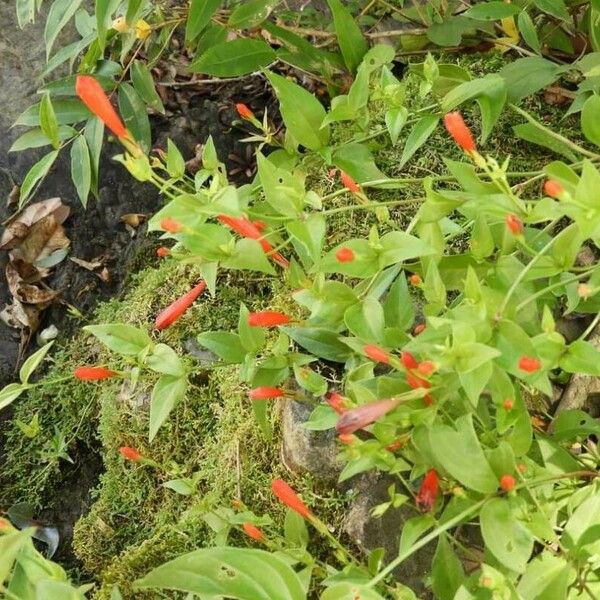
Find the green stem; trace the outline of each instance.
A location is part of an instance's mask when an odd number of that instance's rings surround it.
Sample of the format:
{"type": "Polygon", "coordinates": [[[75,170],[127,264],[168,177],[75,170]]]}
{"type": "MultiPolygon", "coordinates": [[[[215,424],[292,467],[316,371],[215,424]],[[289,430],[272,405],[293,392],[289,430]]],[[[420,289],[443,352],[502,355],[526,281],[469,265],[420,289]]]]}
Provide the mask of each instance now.
{"type": "Polygon", "coordinates": [[[592,269],[590,271],[586,271],[565,280],[557,282],[546,287],[531,295],[521,302],[516,308],[517,313],[521,311],[526,305],[540,297],[544,295],[548,292],[587,277],[592,269]]]}
{"type": "Polygon", "coordinates": [[[380,582],[400,564],[418,550],[437,538],[442,533],[450,529],[465,519],[478,511],[488,501],[488,497],[476,503],[436,528],[427,535],[421,538],[411,546],[403,552],[399,553],[397,557],[368,582],[367,587],[372,587],[380,582]]]}
{"type": "Polygon", "coordinates": [[[590,324],[577,340],[585,340],[592,332],[600,320],[600,313],[598,313],[594,318],[590,324]]]}
{"type": "Polygon", "coordinates": [[[498,312],[498,316],[501,316],[505,310],[511,297],[523,279],[532,268],[553,244],[556,238],[552,238],[524,268],[515,279],[508,291],[498,312]]]}
{"type": "Polygon", "coordinates": [[[345,206],[327,210],[320,213],[324,215],[329,214],[333,214],[355,210],[373,210],[381,206],[395,206],[416,204],[424,201],[426,198],[414,198],[416,199],[404,200],[399,200],[379,202],[371,202],[365,205],[355,205],[345,206]]]}

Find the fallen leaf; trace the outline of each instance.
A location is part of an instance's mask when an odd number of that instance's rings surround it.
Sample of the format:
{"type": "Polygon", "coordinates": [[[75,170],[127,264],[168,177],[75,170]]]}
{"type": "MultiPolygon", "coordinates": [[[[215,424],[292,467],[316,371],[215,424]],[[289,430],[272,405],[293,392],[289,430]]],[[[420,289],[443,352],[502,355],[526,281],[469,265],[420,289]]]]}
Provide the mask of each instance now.
{"type": "Polygon", "coordinates": [[[90,271],[93,271],[103,265],[103,262],[96,259],[92,262],[77,258],[72,256],[73,257],[69,257],[71,261],[80,266],[90,271]]]}
{"type": "Polygon", "coordinates": [[[136,228],[147,219],[147,215],[139,213],[129,213],[121,216],[120,221],[134,228],[136,228]]]}

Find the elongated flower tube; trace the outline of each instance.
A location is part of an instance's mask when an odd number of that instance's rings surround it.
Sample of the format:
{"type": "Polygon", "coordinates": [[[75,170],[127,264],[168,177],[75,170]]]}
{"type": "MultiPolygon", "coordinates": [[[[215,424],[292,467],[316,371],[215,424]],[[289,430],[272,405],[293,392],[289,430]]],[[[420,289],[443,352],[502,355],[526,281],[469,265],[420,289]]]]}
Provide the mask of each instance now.
{"type": "Polygon", "coordinates": [[[439,491],[439,478],[437,473],[433,468],[426,473],[416,497],[416,503],[418,508],[424,512],[428,512],[432,510],[435,504],[439,491]]]}
{"type": "Polygon", "coordinates": [[[291,320],[288,316],[283,313],[275,311],[262,311],[260,312],[253,312],[248,315],[248,324],[252,327],[271,327],[289,324],[291,320]]]}
{"type": "Polygon", "coordinates": [[[254,114],[253,113],[249,108],[248,106],[242,103],[237,103],[235,106],[238,113],[241,118],[248,120],[254,118],[254,114]]]}
{"type": "Polygon", "coordinates": [[[414,369],[418,368],[419,364],[412,354],[408,352],[401,352],[400,358],[402,363],[405,368],[410,369],[414,369]]]}
{"type": "Polygon", "coordinates": [[[510,232],[515,236],[522,235],[524,231],[524,227],[523,223],[520,218],[513,214],[507,214],[505,218],[506,225],[510,232]]]}
{"type": "Polygon", "coordinates": [[[416,389],[422,388],[427,389],[431,388],[431,384],[426,380],[409,372],[406,376],[407,383],[411,388],[416,389]]]}
{"type": "Polygon", "coordinates": [[[356,194],[360,191],[360,187],[353,178],[342,170],[340,174],[340,179],[344,187],[350,192],[356,194]]]}
{"type": "Polygon", "coordinates": [[[564,190],[562,186],[558,181],[554,180],[547,180],[544,185],[544,192],[549,196],[555,198],[559,198],[564,190]]]}
{"type": "Polygon", "coordinates": [[[264,252],[268,254],[276,263],[285,268],[289,267],[289,262],[279,252],[273,253],[273,246],[265,239],[264,239],[260,230],[254,223],[245,218],[238,218],[225,215],[219,215],[217,219],[243,237],[257,240],[260,244],[264,252]]]}
{"type": "Polygon", "coordinates": [[[183,225],[178,221],[174,219],[170,218],[165,218],[160,221],[160,228],[164,231],[175,234],[183,230],[183,225]]]}
{"type": "Polygon", "coordinates": [[[337,392],[333,391],[326,396],[326,400],[333,410],[339,414],[341,414],[346,411],[345,404],[345,400],[343,396],[337,392]]]}
{"type": "Polygon", "coordinates": [[[261,386],[250,390],[248,393],[248,397],[252,400],[263,400],[279,398],[285,396],[285,392],[282,388],[267,386],[261,386]]]}
{"type": "Polygon", "coordinates": [[[519,361],[518,365],[520,370],[529,373],[533,373],[537,371],[541,368],[541,364],[539,360],[533,357],[526,356],[522,356],[519,361]]]}
{"type": "Polygon", "coordinates": [[[141,454],[137,450],[129,446],[119,447],[119,452],[124,459],[135,462],[139,462],[143,458],[141,454]]]}
{"type": "Polygon", "coordinates": [[[198,297],[206,288],[206,283],[202,281],[193,288],[160,312],[155,321],[155,326],[157,330],[162,330],[170,326],[180,318],[185,313],[198,297]]]}
{"type": "Polygon", "coordinates": [[[74,371],[75,378],[84,381],[91,381],[102,380],[119,375],[114,371],[110,370],[103,367],[87,366],[76,367],[74,371]]]}
{"type": "Polygon", "coordinates": [[[379,362],[385,364],[389,364],[390,360],[390,354],[382,348],[376,345],[372,344],[368,344],[364,346],[363,351],[367,357],[375,362],[379,362]]]}
{"type": "Polygon", "coordinates": [[[400,401],[392,398],[378,401],[363,405],[346,411],[341,415],[336,424],[336,429],[339,434],[348,434],[353,433],[371,424],[381,417],[385,415],[395,408],[400,401]]]}
{"type": "Polygon", "coordinates": [[[465,123],[462,116],[459,112],[452,112],[446,114],[444,117],[444,123],[447,130],[460,148],[469,153],[476,151],[476,145],[472,136],[471,132],[465,123]]]}
{"type": "Polygon", "coordinates": [[[124,138],[127,134],[127,130],[98,81],[94,77],[87,75],[78,75],[76,81],[76,94],[90,111],[96,116],[108,127],[111,132],[119,138],[124,138]]]}
{"type": "Polygon", "coordinates": [[[277,479],[272,482],[271,487],[272,491],[278,499],[278,500],[301,516],[307,518],[311,516],[310,510],[308,508],[298,496],[294,490],[284,481],[281,479],[277,479]]]}
{"type": "Polygon", "coordinates": [[[257,527],[249,523],[244,523],[242,527],[244,532],[251,538],[262,543],[265,539],[263,532],[257,527]]]}

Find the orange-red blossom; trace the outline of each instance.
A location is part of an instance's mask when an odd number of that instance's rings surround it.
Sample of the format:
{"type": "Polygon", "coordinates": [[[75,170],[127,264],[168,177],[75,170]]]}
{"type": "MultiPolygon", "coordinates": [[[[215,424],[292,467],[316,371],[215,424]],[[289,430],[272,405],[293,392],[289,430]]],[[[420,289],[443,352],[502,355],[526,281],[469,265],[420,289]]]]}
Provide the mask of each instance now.
{"type": "Polygon", "coordinates": [[[118,114],[112,105],[108,97],[98,82],[94,77],[87,75],[78,75],[76,81],[76,93],[87,108],[105,124],[113,134],[120,138],[127,137],[127,130],[118,114]]]}
{"type": "Polygon", "coordinates": [[[193,288],[160,312],[156,318],[155,325],[156,329],[162,330],[168,327],[178,320],[188,309],[198,297],[206,288],[206,283],[202,281],[193,288]]]}
{"type": "Polygon", "coordinates": [[[272,491],[278,499],[278,500],[304,518],[312,517],[310,511],[296,493],[286,482],[281,479],[275,479],[272,483],[271,487],[272,491]]]}
{"type": "Polygon", "coordinates": [[[252,400],[263,400],[279,398],[285,396],[285,392],[282,388],[267,386],[262,386],[249,390],[248,397],[252,400]]]}
{"type": "Polygon", "coordinates": [[[259,242],[264,252],[270,256],[276,263],[285,268],[289,267],[289,262],[279,252],[273,253],[273,247],[263,236],[256,224],[243,217],[239,218],[233,217],[226,215],[219,215],[217,218],[220,222],[229,227],[243,237],[256,240],[259,242]]]}
{"type": "Polygon", "coordinates": [[[253,312],[248,315],[248,324],[252,327],[271,327],[289,324],[291,320],[288,316],[283,313],[276,311],[262,311],[260,312],[253,312]]]}
{"type": "Polygon", "coordinates": [[[107,379],[119,375],[114,371],[110,370],[103,367],[87,366],[76,367],[74,371],[75,378],[85,381],[91,381],[107,379]]]}
{"type": "Polygon", "coordinates": [[[119,451],[122,457],[128,460],[135,462],[139,462],[143,458],[141,454],[135,449],[131,447],[127,446],[119,447],[119,451]]]}
{"type": "Polygon", "coordinates": [[[418,508],[424,512],[428,512],[432,510],[435,504],[439,491],[439,478],[437,473],[433,468],[426,473],[416,497],[416,503],[418,508]]]}
{"type": "Polygon", "coordinates": [[[469,153],[476,151],[476,145],[470,131],[459,112],[452,112],[444,115],[444,123],[447,130],[460,148],[469,153]]]}
{"type": "Polygon", "coordinates": [[[261,530],[255,526],[249,523],[244,523],[242,527],[244,532],[250,537],[255,540],[261,542],[265,541],[265,536],[261,530]]]}
{"type": "Polygon", "coordinates": [[[360,193],[360,186],[346,173],[343,170],[340,175],[340,179],[342,183],[346,189],[353,193],[360,193]]]}

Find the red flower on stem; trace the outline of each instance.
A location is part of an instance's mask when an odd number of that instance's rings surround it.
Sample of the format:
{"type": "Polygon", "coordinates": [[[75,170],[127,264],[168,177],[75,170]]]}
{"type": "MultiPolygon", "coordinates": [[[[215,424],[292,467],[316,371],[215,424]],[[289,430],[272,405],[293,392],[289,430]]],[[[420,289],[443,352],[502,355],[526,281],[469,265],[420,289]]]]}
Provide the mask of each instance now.
{"type": "Polygon", "coordinates": [[[436,364],[431,361],[423,361],[418,365],[417,369],[419,373],[425,376],[429,376],[433,374],[437,369],[436,364]]]}
{"type": "Polygon", "coordinates": [[[500,486],[503,491],[507,492],[511,492],[515,488],[516,482],[515,478],[509,474],[504,474],[500,479],[500,486]]]}
{"type": "Polygon", "coordinates": [[[233,217],[226,215],[219,215],[217,218],[220,222],[229,227],[243,237],[256,240],[259,242],[264,252],[268,254],[276,263],[285,268],[289,267],[289,262],[279,252],[273,253],[273,247],[263,236],[260,229],[254,223],[243,217],[239,218],[233,217]]]}
{"type": "Polygon", "coordinates": [[[285,392],[282,388],[266,386],[261,386],[250,390],[248,393],[248,397],[252,400],[260,400],[273,399],[285,396],[285,392]]]}
{"type": "Polygon", "coordinates": [[[235,106],[238,113],[241,118],[248,120],[254,118],[254,114],[253,113],[249,108],[248,106],[242,103],[237,103],[235,106]]]}
{"type": "Polygon", "coordinates": [[[91,381],[107,379],[118,375],[117,372],[101,367],[80,366],[74,370],[74,377],[83,381],[91,381]]]}
{"type": "Polygon", "coordinates": [[[251,538],[257,541],[262,542],[265,540],[265,536],[261,530],[255,526],[249,523],[244,523],[242,527],[244,532],[251,538]]]}
{"type": "Polygon", "coordinates": [[[340,179],[345,188],[351,192],[356,193],[360,192],[360,187],[348,174],[343,171],[341,171],[340,175],[340,179]]]}
{"type": "Polygon", "coordinates": [[[422,284],[422,279],[418,274],[414,274],[409,277],[409,283],[414,286],[418,286],[422,284]]]}
{"type": "Polygon", "coordinates": [[[355,441],[358,438],[352,434],[340,434],[338,437],[339,441],[343,444],[348,445],[352,445],[355,441]]]}
{"type": "Polygon", "coordinates": [[[170,249],[166,247],[162,246],[164,247],[159,247],[156,251],[157,256],[161,258],[164,258],[170,255],[170,249]]]}
{"type": "Polygon", "coordinates": [[[537,359],[533,357],[527,356],[522,356],[519,361],[518,365],[519,369],[527,373],[533,373],[537,371],[541,368],[541,362],[537,359]]]}
{"type": "Polygon", "coordinates": [[[139,462],[143,457],[137,450],[131,447],[125,446],[119,448],[119,452],[124,459],[135,462],[139,462]]]}
{"type": "Polygon", "coordinates": [[[350,248],[346,247],[342,247],[336,251],[335,256],[337,261],[341,263],[351,262],[355,259],[355,255],[354,251],[350,248]]]}
{"type": "Polygon", "coordinates": [[[363,351],[366,356],[373,361],[378,362],[385,364],[389,364],[390,360],[390,354],[382,348],[376,345],[372,344],[364,345],[363,351]]]}
{"type": "Polygon", "coordinates": [[[385,415],[395,408],[399,401],[393,398],[378,401],[363,405],[346,411],[341,415],[336,424],[336,429],[339,434],[350,434],[371,424],[381,417],[385,415]]]}
{"type": "Polygon", "coordinates": [[[509,398],[508,398],[504,400],[502,405],[505,410],[508,411],[512,410],[514,406],[514,402],[513,399],[509,398]]]}
{"type": "Polygon", "coordinates": [[[563,188],[560,183],[554,180],[547,180],[544,185],[544,190],[545,194],[551,197],[555,198],[559,198],[563,192],[563,188]]]}
{"type": "Polygon", "coordinates": [[[426,473],[416,497],[416,504],[419,509],[424,512],[428,512],[432,510],[435,504],[439,491],[439,478],[437,473],[433,468],[426,473]]]}
{"type": "Polygon", "coordinates": [[[507,227],[513,235],[522,235],[524,231],[524,227],[523,223],[520,218],[513,214],[507,214],[505,218],[506,225],[507,227]]]}
{"type": "Polygon", "coordinates": [[[337,392],[330,392],[326,397],[327,402],[333,409],[333,410],[339,414],[342,414],[346,409],[344,405],[345,404],[345,400],[343,396],[337,392]]]}
{"type": "Polygon", "coordinates": [[[170,218],[166,218],[161,220],[159,225],[162,230],[171,233],[178,233],[183,229],[183,225],[178,221],[174,219],[170,218]]]}
{"type": "Polygon", "coordinates": [[[289,324],[291,320],[287,315],[280,312],[274,311],[262,311],[260,312],[253,312],[248,315],[248,324],[252,327],[271,327],[289,324]]]}
{"type": "Polygon", "coordinates": [[[444,115],[444,123],[447,130],[460,148],[469,153],[476,151],[476,145],[470,131],[459,112],[452,112],[444,115]]]}
{"type": "Polygon", "coordinates": [[[400,359],[404,367],[408,369],[414,369],[418,368],[419,364],[412,354],[408,352],[401,352],[400,359]]]}
{"type": "Polygon", "coordinates": [[[303,517],[307,518],[311,516],[310,510],[308,508],[302,501],[295,492],[286,482],[281,479],[275,479],[272,483],[271,487],[272,491],[278,499],[278,500],[303,517]]]}
{"type": "Polygon", "coordinates": [[[119,116],[101,86],[95,78],[88,75],[79,75],[76,79],[75,91],[77,95],[87,108],[96,116],[119,138],[127,136],[127,131],[119,116]]]}
{"type": "Polygon", "coordinates": [[[160,312],[155,321],[155,326],[157,330],[162,330],[170,326],[175,322],[183,315],[206,288],[206,283],[202,281],[193,288],[160,312]]]}
{"type": "Polygon", "coordinates": [[[406,375],[406,379],[407,383],[411,388],[416,389],[421,388],[428,389],[432,386],[428,381],[409,372],[406,375]]]}

